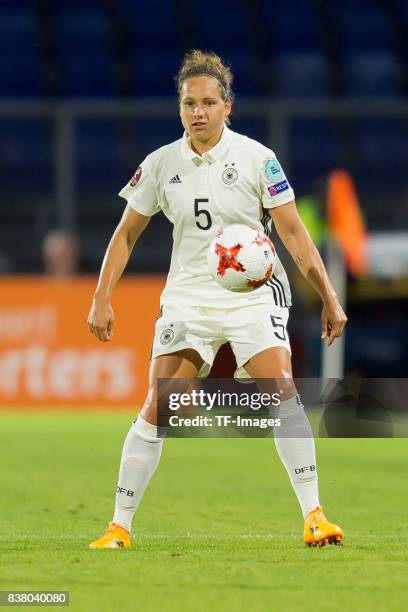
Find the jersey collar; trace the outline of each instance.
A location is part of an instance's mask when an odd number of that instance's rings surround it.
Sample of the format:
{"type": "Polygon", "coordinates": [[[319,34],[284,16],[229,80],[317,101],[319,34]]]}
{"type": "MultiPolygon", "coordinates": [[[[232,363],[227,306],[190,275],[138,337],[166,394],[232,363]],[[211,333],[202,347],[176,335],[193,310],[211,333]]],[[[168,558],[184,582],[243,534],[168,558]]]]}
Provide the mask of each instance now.
{"type": "Polygon", "coordinates": [[[212,163],[221,158],[224,153],[227,149],[231,141],[233,132],[225,125],[219,142],[211,149],[201,156],[191,148],[191,140],[186,131],[184,132],[181,144],[181,148],[182,156],[186,159],[202,162],[204,160],[212,163]]]}

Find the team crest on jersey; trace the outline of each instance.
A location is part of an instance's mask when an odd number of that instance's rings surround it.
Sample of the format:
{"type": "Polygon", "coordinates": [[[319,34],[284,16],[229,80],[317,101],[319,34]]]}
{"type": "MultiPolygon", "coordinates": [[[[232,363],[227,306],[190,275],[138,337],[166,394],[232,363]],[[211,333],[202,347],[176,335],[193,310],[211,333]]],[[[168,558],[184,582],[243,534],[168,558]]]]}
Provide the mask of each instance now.
{"type": "Polygon", "coordinates": [[[284,178],[284,174],[282,169],[277,159],[275,158],[271,158],[264,161],[263,168],[264,174],[268,182],[276,183],[282,181],[284,178]]]}
{"type": "Polygon", "coordinates": [[[236,183],[238,179],[238,173],[234,166],[235,166],[235,162],[231,164],[225,164],[225,169],[222,174],[222,180],[224,184],[228,185],[232,185],[236,183]]]}
{"type": "Polygon", "coordinates": [[[162,332],[160,336],[160,343],[164,345],[166,345],[172,342],[174,338],[174,333],[173,329],[169,328],[165,328],[162,332]]]}
{"type": "Polygon", "coordinates": [[[133,176],[130,181],[130,186],[134,187],[135,186],[136,186],[140,179],[142,174],[142,168],[140,165],[136,170],[134,175],[133,176]]]}

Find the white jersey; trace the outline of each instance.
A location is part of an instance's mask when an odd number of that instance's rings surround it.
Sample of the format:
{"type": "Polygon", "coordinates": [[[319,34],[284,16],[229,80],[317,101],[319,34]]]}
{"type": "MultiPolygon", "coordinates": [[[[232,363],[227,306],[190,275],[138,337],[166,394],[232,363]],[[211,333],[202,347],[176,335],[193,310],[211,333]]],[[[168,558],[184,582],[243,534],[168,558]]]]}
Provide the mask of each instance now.
{"type": "Polygon", "coordinates": [[[253,302],[271,302],[271,297],[278,307],[290,307],[291,297],[287,276],[278,257],[272,277],[267,284],[251,293],[236,293],[220,287],[209,273],[206,256],[210,242],[223,227],[237,223],[254,225],[270,234],[271,220],[267,210],[288,203],[294,199],[294,193],[273,151],[254,140],[234,132],[225,126],[220,141],[210,150],[201,156],[192,150],[188,136],[185,132],[183,138],[161,148],[148,155],[127,185],[118,194],[125,198],[132,209],[146,216],[162,211],[173,225],[173,246],[171,263],[166,285],[161,297],[161,304],[175,305],[185,303],[202,306],[237,307],[253,302]]]}

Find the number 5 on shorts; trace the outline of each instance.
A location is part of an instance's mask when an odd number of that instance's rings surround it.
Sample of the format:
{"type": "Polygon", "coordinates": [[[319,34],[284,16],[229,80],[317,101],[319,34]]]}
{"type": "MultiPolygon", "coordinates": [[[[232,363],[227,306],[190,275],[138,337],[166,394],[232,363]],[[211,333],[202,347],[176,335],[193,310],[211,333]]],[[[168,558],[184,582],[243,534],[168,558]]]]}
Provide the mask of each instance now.
{"type": "Polygon", "coordinates": [[[286,342],[285,326],[282,322],[282,318],[283,317],[270,315],[271,322],[274,329],[274,332],[275,336],[279,339],[286,342]],[[276,330],[281,330],[279,334],[279,331],[275,331],[276,330]]]}

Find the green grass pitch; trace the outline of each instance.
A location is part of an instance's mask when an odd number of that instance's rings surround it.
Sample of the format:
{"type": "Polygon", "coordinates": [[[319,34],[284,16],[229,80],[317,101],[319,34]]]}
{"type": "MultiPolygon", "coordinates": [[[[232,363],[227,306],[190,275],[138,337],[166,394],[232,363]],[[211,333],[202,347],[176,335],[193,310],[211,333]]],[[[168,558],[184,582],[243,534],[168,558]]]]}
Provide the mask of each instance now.
{"type": "Polygon", "coordinates": [[[317,440],[321,501],[329,518],[342,526],[346,534],[345,546],[308,549],[302,543],[303,522],[294,496],[271,440],[207,439],[169,440],[165,443],[162,460],[134,522],[134,547],[130,550],[88,551],[88,542],[100,535],[111,518],[120,450],[131,419],[128,413],[20,413],[0,412],[1,509],[0,534],[0,590],[70,590],[70,610],[215,611],[305,610],[324,611],[358,608],[359,612],[404,610],[407,600],[407,536],[406,439],[317,440]]]}

